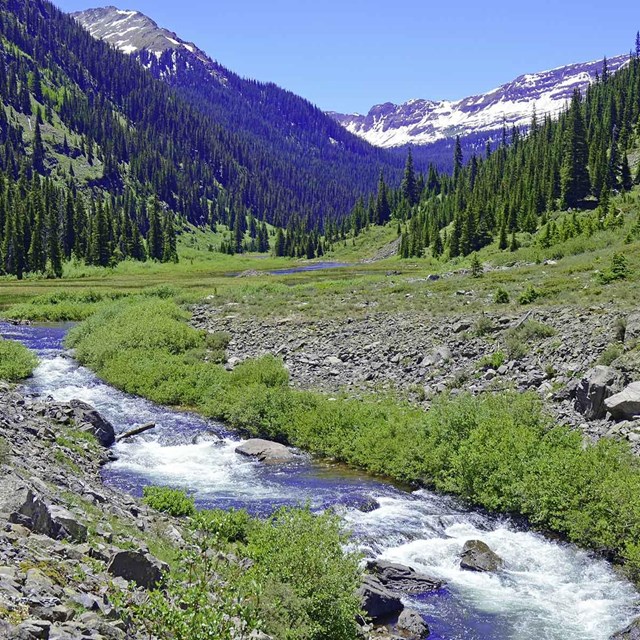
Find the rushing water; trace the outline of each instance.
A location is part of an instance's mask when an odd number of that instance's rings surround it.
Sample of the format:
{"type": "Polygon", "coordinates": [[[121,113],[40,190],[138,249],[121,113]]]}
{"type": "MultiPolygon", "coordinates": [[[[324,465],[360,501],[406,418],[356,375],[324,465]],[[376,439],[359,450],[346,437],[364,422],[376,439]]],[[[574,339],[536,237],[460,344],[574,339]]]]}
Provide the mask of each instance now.
{"type": "Polygon", "coordinates": [[[35,394],[48,395],[63,401],[78,398],[94,405],[120,431],[151,420],[157,423],[157,429],[114,446],[119,459],[104,470],[105,482],[137,495],[145,484],[165,484],[190,489],[201,507],[244,507],[253,513],[266,514],[278,506],[309,502],[315,508],[334,507],[341,513],[354,533],[354,543],[367,555],[411,565],[447,582],[447,589],[411,600],[411,605],[422,613],[432,629],[432,640],[605,640],[632,618],[638,595],[632,586],[620,578],[608,564],[571,545],[551,541],[504,520],[464,509],[456,500],[424,491],[410,492],[359,473],[303,458],[299,464],[277,467],[261,464],[235,454],[239,438],[219,424],[209,422],[189,413],[171,411],[147,401],[121,393],[98,380],[88,369],[79,366],[62,348],[66,326],[40,326],[18,327],[0,324],[0,335],[21,341],[38,353],[42,362],[26,386],[35,394]],[[505,561],[505,570],[494,575],[460,571],[459,554],[466,539],[484,539],[505,561]],[[380,506],[367,514],[356,508],[376,499],[380,506]]]}

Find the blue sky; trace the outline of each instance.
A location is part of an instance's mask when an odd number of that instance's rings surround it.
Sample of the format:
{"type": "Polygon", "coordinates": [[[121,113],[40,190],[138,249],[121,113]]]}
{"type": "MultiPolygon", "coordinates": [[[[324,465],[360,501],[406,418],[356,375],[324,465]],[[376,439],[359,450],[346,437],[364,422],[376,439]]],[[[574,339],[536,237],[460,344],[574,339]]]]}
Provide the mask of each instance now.
{"type": "MultiPolygon", "coordinates": [[[[306,97],[324,109],[346,112],[365,112],[375,104],[388,101],[399,103],[412,98],[455,99],[487,91],[526,72],[535,72],[572,62],[587,61],[630,51],[640,24],[640,1],[618,0],[614,3],[589,0],[566,0],[526,2],[495,0],[439,0],[227,0],[107,0],[120,8],[140,10],[184,39],[192,41],[225,66],[244,76],[276,83],[306,97]]],[[[53,0],[65,12],[101,5],[93,0],[53,0]]]]}

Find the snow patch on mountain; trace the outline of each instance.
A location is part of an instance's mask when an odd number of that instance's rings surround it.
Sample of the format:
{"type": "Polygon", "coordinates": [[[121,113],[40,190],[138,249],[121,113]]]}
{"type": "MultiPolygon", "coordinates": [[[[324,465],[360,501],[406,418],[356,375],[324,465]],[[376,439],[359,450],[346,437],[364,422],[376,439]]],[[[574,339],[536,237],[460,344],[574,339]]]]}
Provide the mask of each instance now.
{"type": "MultiPolygon", "coordinates": [[[[547,115],[555,117],[563,111],[575,90],[584,91],[603,70],[603,60],[569,65],[537,73],[525,74],[508,83],[486,93],[454,101],[438,101],[414,99],[400,105],[386,103],[374,106],[367,115],[330,113],[332,117],[349,131],[380,147],[395,147],[409,144],[425,145],[460,135],[462,137],[480,133],[487,133],[501,129],[505,125],[509,127],[526,127],[530,124],[534,111],[540,120],[547,115]]],[[[618,56],[608,61],[608,68],[611,74],[628,62],[628,56],[618,56]]]]}

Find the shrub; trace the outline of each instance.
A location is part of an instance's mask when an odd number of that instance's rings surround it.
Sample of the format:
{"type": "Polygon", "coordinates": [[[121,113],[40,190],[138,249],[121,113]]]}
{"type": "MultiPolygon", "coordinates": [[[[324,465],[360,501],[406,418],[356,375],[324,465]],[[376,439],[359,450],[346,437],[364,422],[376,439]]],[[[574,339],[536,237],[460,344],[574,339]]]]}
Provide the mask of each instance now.
{"type": "Polygon", "coordinates": [[[609,366],[622,355],[623,351],[621,345],[617,344],[613,344],[608,346],[598,359],[598,363],[602,365],[609,366]]]}
{"type": "Polygon", "coordinates": [[[505,288],[499,287],[496,291],[494,298],[494,302],[497,304],[507,304],[511,301],[508,293],[505,288]]]}
{"type": "Polygon", "coordinates": [[[0,379],[11,382],[16,382],[31,376],[38,363],[36,356],[25,346],[17,342],[0,338],[0,379]]]}
{"type": "Polygon", "coordinates": [[[612,257],[610,269],[597,273],[598,280],[602,284],[606,284],[618,280],[624,280],[629,276],[630,272],[629,264],[627,258],[621,253],[615,253],[612,257]]]}
{"type": "Polygon", "coordinates": [[[540,296],[539,291],[530,284],[519,296],[518,300],[521,305],[526,305],[531,304],[537,300],[540,296]]]}
{"type": "Polygon", "coordinates": [[[497,351],[492,354],[484,356],[479,362],[479,367],[482,369],[497,369],[505,363],[506,357],[505,353],[502,351],[497,351]]]}
{"type": "Polygon", "coordinates": [[[172,489],[168,487],[156,486],[145,486],[143,490],[143,500],[147,505],[156,510],[166,513],[175,517],[192,516],[196,511],[193,497],[188,495],[185,491],[178,489],[172,489]]]}

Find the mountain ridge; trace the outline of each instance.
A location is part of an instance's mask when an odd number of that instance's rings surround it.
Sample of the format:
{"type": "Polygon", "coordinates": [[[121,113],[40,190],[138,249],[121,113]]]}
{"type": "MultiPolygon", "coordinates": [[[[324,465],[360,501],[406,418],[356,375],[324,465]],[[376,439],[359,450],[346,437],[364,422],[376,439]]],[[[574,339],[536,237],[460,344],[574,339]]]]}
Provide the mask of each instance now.
{"type": "MultiPolygon", "coordinates": [[[[603,72],[604,60],[582,63],[574,63],[539,72],[522,74],[513,80],[482,94],[473,95],[456,101],[446,100],[413,99],[401,104],[387,102],[373,106],[366,115],[328,112],[332,117],[349,131],[378,146],[388,149],[409,144],[428,145],[457,136],[466,137],[500,131],[503,126],[525,128],[529,126],[534,110],[539,118],[549,115],[555,117],[565,109],[575,88],[582,92],[603,72]]],[[[625,65],[629,59],[629,54],[614,57],[607,61],[608,72],[613,73],[625,65]]]]}

